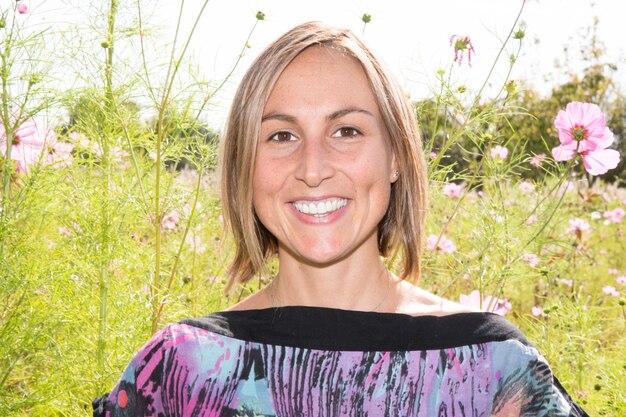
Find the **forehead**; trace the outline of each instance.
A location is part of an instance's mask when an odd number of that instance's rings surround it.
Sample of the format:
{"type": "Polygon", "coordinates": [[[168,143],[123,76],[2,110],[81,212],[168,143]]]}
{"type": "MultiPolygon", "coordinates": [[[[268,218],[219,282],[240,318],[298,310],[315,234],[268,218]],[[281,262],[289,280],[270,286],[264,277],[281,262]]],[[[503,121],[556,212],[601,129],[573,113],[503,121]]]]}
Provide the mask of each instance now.
{"type": "Polygon", "coordinates": [[[365,71],[359,61],[348,53],[331,46],[316,45],[307,48],[295,57],[286,67],[278,78],[267,100],[264,113],[275,111],[273,107],[286,105],[286,99],[292,104],[296,102],[312,105],[327,103],[332,100],[336,105],[358,103],[365,105],[378,107],[368,78],[365,71]]]}

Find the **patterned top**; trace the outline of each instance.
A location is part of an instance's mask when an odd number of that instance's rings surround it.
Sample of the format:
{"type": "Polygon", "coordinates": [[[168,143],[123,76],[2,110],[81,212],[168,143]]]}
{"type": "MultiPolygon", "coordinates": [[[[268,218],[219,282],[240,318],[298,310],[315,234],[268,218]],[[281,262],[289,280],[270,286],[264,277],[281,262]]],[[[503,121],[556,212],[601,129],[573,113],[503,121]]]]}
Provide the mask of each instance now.
{"type": "Polygon", "coordinates": [[[571,399],[554,376],[545,360],[514,326],[498,315],[487,313],[465,313],[439,317],[351,311],[313,307],[283,307],[271,309],[222,312],[169,325],[156,334],[136,355],[113,390],[94,401],[94,416],[225,416],[399,416],[451,417],[456,416],[588,416],[571,399]]]}

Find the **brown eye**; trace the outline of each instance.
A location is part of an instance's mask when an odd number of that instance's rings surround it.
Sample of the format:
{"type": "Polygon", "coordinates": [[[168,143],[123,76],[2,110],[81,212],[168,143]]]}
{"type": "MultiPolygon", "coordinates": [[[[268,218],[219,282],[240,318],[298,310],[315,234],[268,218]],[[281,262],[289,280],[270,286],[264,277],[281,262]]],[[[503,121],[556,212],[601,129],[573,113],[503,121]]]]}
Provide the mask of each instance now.
{"type": "Polygon", "coordinates": [[[295,140],[295,136],[291,133],[286,131],[280,131],[270,136],[269,140],[279,142],[285,142],[295,140]]]}
{"type": "Polygon", "coordinates": [[[360,135],[360,131],[354,128],[350,127],[343,127],[339,129],[334,133],[336,134],[332,136],[339,137],[352,137],[360,135]]]}

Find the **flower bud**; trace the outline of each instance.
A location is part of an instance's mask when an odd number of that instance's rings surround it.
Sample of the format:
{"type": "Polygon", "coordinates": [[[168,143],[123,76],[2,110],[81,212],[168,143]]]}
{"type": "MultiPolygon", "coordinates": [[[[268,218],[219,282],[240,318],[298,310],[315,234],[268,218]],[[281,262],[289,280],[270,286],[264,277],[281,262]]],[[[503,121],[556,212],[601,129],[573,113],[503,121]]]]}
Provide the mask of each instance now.
{"type": "Polygon", "coordinates": [[[361,19],[366,24],[371,22],[372,18],[372,16],[370,14],[364,13],[361,19]]]}
{"type": "Polygon", "coordinates": [[[256,19],[261,21],[265,20],[265,15],[262,11],[258,11],[256,14],[256,19]]]}
{"type": "Polygon", "coordinates": [[[39,73],[32,73],[28,81],[31,86],[36,84],[40,82],[42,78],[42,75],[39,73]]]}
{"type": "Polygon", "coordinates": [[[505,85],[505,89],[509,95],[515,93],[516,89],[516,84],[515,80],[509,80],[505,85]]]}

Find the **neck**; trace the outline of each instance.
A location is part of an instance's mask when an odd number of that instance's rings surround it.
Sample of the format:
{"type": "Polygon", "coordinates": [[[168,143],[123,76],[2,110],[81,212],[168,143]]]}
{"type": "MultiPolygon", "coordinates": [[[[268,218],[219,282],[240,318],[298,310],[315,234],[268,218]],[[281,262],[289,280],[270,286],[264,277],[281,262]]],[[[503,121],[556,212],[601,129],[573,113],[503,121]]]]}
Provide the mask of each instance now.
{"type": "Polygon", "coordinates": [[[388,297],[393,276],[387,269],[379,256],[369,258],[371,262],[356,262],[349,258],[340,262],[322,266],[304,264],[286,259],[279,259],[280,266],[278,274],[270,286],[270,296],[275,307],[291,305],[314,306],[348,310],[377,311],[383,306],[388,297]]]}

